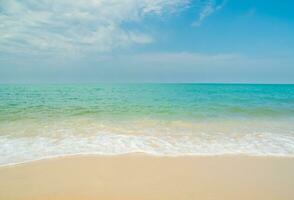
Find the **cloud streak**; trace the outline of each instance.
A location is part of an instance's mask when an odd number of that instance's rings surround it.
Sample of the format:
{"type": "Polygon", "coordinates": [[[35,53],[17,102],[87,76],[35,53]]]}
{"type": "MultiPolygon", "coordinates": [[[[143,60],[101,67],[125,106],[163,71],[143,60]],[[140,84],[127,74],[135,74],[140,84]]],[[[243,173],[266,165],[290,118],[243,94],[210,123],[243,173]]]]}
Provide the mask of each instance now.
{"type": "Polygon", "coordinates": [[[221,3],[217,3],[216,0],[204,0],[206,1],[202,1],[202,5],[198,16],[198,19],[192,23],[192,26],[201,26],[201,25],[205,19],[211,15],[224,7],[227,1],[228,0],[222,0],[222,2],[221,3]]]}
{"type": "Polygon", "coordinates": [[[78,52],[83,51],[108,52],[117,48],[121,48],[136,44],[148,44],[153,42],[154,38],[149,34],[136,28],[136,26],[125,28],[123,27],[124,23],[139,23],[148,16],[162,16],[170,14],[188,5],[189,0],[113,0],[24,0],[20,1],[16,0],[0,0],[0,52],[11,53],[23,53],[28,52],[37,54],[41,52],[52,53],[78,52]]]}
{"type": "Polygon", "coordinates": [[[210,15],[223,7],[224,3],[218,4],[213,0],[204,0],[200,1],[186,0],[74,0],[11,0],[0,0],[0,53],[6,53],[23,55],[27,54],[34,55],[77,55],[86,54],[90,52],[103,53],[136,45],[144,45],[152,43],[157,39],[153,37],[151,30],[147,30],[141,27],[147,17],[149,19],[161,18],[185,10],[194,6],[200,6],[199,19],[192,24],[199,27],[203,21],[210,15]],[[126,27],[125,24],[131,25],[126,27]]]}

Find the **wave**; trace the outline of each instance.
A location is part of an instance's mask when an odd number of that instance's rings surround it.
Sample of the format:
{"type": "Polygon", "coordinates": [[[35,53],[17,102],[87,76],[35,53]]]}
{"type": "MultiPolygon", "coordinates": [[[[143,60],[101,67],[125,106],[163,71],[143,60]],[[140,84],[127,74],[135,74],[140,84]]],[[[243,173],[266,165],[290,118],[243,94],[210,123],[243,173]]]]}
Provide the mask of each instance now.
{"type": "Polygon", "coordinates": [[[211,134],[203,133],[192,136],[174,135],[166,136],[168,135],[153,136],[149,135],[123,135],[107,133],[88,136],[89,137],[74,135],[64,135],[61,137],[21,137],[15,138],[4,136],[0,136],[0,165],[7,165],[15,163],[19,163],[47,158],[67,155],[86,154],[111,155],[117,155],[140,152],[153,155],[164,156],[206,155],[240,154],[258,156],[294,156],[294,135],[283,135],[275,133],[263,132],[265,133],[255,132],[257,133],[228,135],[223,133],[211,134]]]}

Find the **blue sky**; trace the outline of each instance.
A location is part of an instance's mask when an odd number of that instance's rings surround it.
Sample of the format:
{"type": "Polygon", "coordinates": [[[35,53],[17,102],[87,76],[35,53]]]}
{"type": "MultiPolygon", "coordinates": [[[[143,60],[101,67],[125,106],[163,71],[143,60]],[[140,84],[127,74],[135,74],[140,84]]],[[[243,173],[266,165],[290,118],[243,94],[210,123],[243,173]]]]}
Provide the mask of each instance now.
{"type": "Polygon", "coordinates": [[[162,0],[11,0],[0,0],[0,83],[33,83],[43,82],[56,83],[89,82],[229,82],[262,83],[294,83],[294,2],[289,0],[162,0]]]}

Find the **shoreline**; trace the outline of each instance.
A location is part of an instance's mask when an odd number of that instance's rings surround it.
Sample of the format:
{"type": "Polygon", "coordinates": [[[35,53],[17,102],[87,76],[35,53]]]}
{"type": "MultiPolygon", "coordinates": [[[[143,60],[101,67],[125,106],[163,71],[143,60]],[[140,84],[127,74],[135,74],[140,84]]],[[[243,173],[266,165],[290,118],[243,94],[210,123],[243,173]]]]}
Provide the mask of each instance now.
{"type": "Polygon", "coordinates": [[[17,165],[4,166],[0,167],[0,199],[13,200],[35,200],[44,199],[61,200],[104,199],[115,200],[122,199],[171,200],[175,199],[193,200],[198,198],[204,200],[220,199],[263,200],[294,199],[294,157],[279,157],[236,155],[182,156],[173,157],[148,155],[143,153],[133,153],[122,155],[79,155],[45,159],[17,165]]]}
{"type": "Polygon", "coordinates": [[[279,155],[280,154],[258,154],[236,153],[231,153],[209,154],[173,154],[175,155],[169,154],[157,154],[142,152],[130,152],[128,153],[114,154],[86,153],[72,154],[68,154],[52,156],[45,157],[36,159],[19,162],[3,164],[0,164],[0,169],[3,168],[7,167],[20,166],[43,161],[61,159],[67,158],[88,157],[115,157],[139,155],[150,157],[167,158],[179,158],[188,157],[186,158],[193,157],[213,157],[211,158],[218,157],[228,157],[226,158],[235,157],[242,157],[267,159],[268,158],[279,158],[283,159],[284,158],[289,159],[293,158],[294,160],[294,155],[292,154],[287,155],[283,154],[279,155]]]}

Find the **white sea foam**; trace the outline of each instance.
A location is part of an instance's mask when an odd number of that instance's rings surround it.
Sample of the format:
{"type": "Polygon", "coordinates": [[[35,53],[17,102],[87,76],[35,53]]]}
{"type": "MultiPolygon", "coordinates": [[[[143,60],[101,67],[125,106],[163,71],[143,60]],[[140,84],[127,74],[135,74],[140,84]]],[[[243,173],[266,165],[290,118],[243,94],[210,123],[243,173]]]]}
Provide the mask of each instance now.
{"type": "Polygon", "coordinates": [[[30,137],[16,137],[0,136],[0,165],[8,165],[14,163],[24,162],[51,157],[80,154],[92,154],[113,155],[140,152],[154,155],[165,156],[198,155],[242,154],[260,156],[294,156],[294,135],[283,135],[271,133],[263,133],[257,132],[248,134],[226,134],[224,133],[210,134],[203,133],[195,135],[182,135],[126,135],[106,133],[95,134],[87,137],[78,135],[65,135],[61,138],[45,137],[40,136],[30,137]]]}

